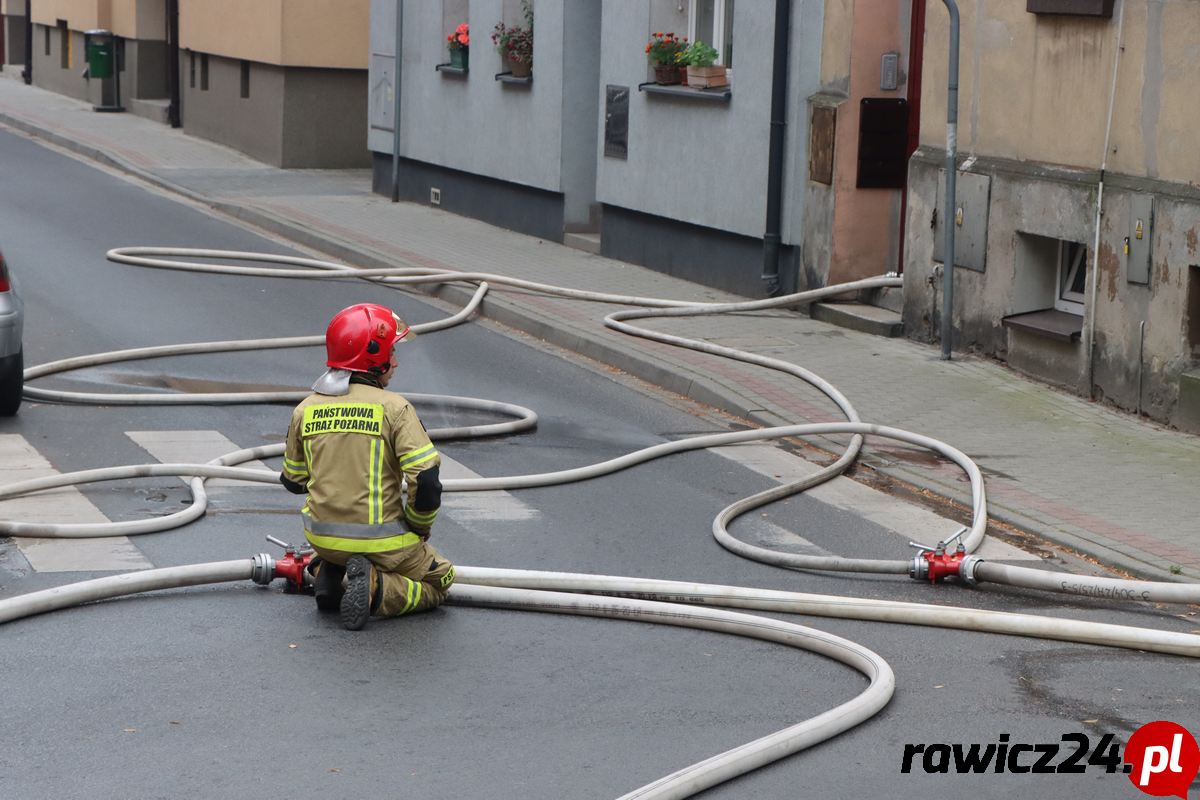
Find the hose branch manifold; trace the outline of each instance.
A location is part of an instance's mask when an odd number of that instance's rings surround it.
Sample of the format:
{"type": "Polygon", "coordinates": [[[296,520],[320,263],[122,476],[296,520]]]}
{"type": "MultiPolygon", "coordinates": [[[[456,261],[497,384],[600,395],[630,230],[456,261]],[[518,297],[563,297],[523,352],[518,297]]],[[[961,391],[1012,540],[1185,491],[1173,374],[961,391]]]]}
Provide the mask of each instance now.
{"type": "Polygon", "coordinates": [[[953,536],[932,547],[913,542],[908,543],[919,551],[909,562],[909,576],[915,580],[936,583],[951,577],[958,578],[967,585],[976,586],[975,568],[983,561],[979,557],[967,554],[966,549],[961,540],[962,535],[970,529],[964,526],[953,536]],[[953,551],[948,550],[959,539],[953,551]]]}
{"type": "Polygon", "coordinates": [[[306,569],[314,556],[313,550],[306,547],[298,547],[269,535],[265,538],[285,550],[284,556],[278,560],[266,553],[260,553],[253,556],[251,580],[262,585],[269,585],[277,576],[286,579],[285,592],[304,592],[311,588],[311,577],[306,569]]]}

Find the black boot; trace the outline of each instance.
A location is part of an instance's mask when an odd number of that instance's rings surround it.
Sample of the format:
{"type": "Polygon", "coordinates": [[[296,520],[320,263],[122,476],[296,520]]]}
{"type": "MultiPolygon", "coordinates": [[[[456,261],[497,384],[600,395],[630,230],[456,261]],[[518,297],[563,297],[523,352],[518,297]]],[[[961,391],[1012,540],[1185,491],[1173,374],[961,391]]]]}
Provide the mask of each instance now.
{"type": "Polygon", "coordinates": [[[372,587],[372,580],[374,568],[366,557],[361,555],[354,555],[349,558],[346,565],[346,588],[341,600],[340,608],[342,625],[348,630],[357,631],[365,627],[371,612],[377,609],[381,600],[382,581],[377,579],[372,587]]]}
{"type": "Polygon", "coordinates": [[[314,592],[318,609],[323,612],[331,612],[339,610],[343,594],[342,580],[345,574],[345,567],[321,559],[315,569],[314,592]]]}

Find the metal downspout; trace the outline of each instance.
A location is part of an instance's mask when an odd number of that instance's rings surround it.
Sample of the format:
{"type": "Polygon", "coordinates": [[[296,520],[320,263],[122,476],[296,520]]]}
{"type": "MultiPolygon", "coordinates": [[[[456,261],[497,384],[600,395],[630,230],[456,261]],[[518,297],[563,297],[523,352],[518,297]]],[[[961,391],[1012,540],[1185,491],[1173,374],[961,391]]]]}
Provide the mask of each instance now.
{"type": "Polygon", "coordinates": [[[32,85],[32,65],[33,39],[31,9],[31,0],[26,0],[25,5],[25,65],[22,75],[25,85],[32,85]]]}
{"type": "Polygon", "coordinates": [[[179,13],[178,0],[167,0],[168,52],[170,99],[168,110],[168,122],[172,128],[180,128],[182,123],[181,112],[180,60],[179,36],[179,13]]]}
{"type": "Polygon", "coordinates": [[[943,214],[944,248],[943,281],[943,306],[941,324],[942,360],[951,360],[953,321],[953,273],[955,258],[956,159],[959,62],[959,10],[954,0],[943,0],[950,15],[950,35],[948,64],[947,127],[946,184],[943,214]]]}
{"type": "Polygon", "coordinates": [[[403,27],[403,0],[395,0],[395,29],[393,83],[393,134],[391,188],[391,202],[396,203],[399,199],[399,188],[398,184],[400,149],[401,70],[403,27]]]}
{"type": "MultiPolygon", "coordinates": [[[[1104,208],[1105,181],[1108,157],[1110,150],[1112,125],[1119,68],[1123,47],[1123,34],[1124,12],[1126,3],[1122,0],[1119,6],[1111,87],[1105,132],[1104,149],[1100,166],[1094,224],[1093,261],[1088,288],[1088,301],[1086,307],[1086,378],[1088,397],[1095,397],[1095,349],[1097,306],[1097,293],[1099,278],[1099,259],[1104,208]]],[[[1138,407],[1140,415],[1141,393],[1141,358],[1139,354],[1139,382],[1138,407]]]]}
{"type": "Polygon", "coordinates": [[[779,264],[781,244],[781,214],[783,183],[783,167],[787,104],[787,75],[788,67],[791,0],[776,0],[773,59],[766,226],[763,238],[763,270],[762,279],[768,296],[778,296],[781,291],[779,276],[779,264]]]}

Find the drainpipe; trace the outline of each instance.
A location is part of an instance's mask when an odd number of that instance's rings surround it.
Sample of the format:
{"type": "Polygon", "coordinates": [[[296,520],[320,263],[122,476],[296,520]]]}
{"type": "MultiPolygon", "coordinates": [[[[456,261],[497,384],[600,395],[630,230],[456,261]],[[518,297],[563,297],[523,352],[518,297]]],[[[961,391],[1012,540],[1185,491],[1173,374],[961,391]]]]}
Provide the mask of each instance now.
{"type": "Polygon", "coordinates": [[[956,161],[959,60],[959,10],[954,0],[943,0],[950,15],[950,35],[948,65],[946,186],[943,214],[944,246],[943,287],[943,307],[941,324],[942,360],[950,360],[952,351],[953,275],[955,256],[956,161]]]}
{"type": "Polygon", "coordinates": [[[394,50],[395,54],[393,84],[393,136],[391,186],[391,202],[395,203],[399,201],[399,189],[398,185],[400,149],[401,70],[403,26],[403,0],[395,0],[395,37],[394,50]]]}
{"type": "Polygon", "coordinates": [[[781,214],[783,183],[783,166],[787,103],[787,75],[788,65],[791,0],[775,0],[775,18],[769,151],[766,224],[763,240],[763,270],[762,279],[768,296],[778,296],[781,291],[779,276],[779,264],[781,240],[781,214]]]}
{"type": "MultiPolygon", "coordinates": [[[[1095,338],[1097,311],[1097,291],[1099,275],[1099,257],[1101,241],[1101,229],[1104,213],[1104,195],[1107,160],[1110,150],[1111,134],[1118,74],[1123,44],[1123,26],[1125,2],[1123,0],[1119,6],[1113,69],[1108,112],[1106,124],[1104,150],[1100,167],[1094,223],[1093,264],[1089,286],[1089,301],[1087,306],[1086,345],[1086,378],[1089,397],[1094,397],[1095,377],[1095,338]]],[[[1139,391],[1138,402],[1140,414],[1141,386],[1141,359],[1139,355],[1139,391]]]]}
{"type": "Polygon", "coordinates": [[[181,127],[180,51],[179,44],[179,13],[178,0],[167,0],[168,50],[168,64],[170,91],[170,101],[168,111],[168,122],[173,129],[181,127]]]}
{"type": "Polygon", "coordinates": [[[25,5],[25,64],[22,76],[25,84],[29,86],[32,82],[32,57],[33,39],[31,9],[31,0],[26,0],[25,5]]]}

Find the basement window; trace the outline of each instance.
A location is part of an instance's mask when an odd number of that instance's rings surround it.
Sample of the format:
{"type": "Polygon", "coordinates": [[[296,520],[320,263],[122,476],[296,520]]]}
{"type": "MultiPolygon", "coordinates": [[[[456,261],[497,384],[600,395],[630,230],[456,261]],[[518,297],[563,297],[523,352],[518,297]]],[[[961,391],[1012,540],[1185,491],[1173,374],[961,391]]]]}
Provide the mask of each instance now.
{"type": "Polygon", "coordinates": [[[44,28],[44,55],[48,57],[51,55],[51,30],[48,26],[44,28]]]}
{"type": "Polygon", "coordinates": [[[250,62],[247,60],[241,60],[240,98],[247,99],[250,97],[250,62]]]}
{"type": "Polygon", "coordinates": [[[207,53],[201,53],[200,58],[200,87],[201,91],[208,91],[209,87],[209,57],[207,53]]]}
{"type": "Polygon", "coordinates": [[[189,88],[194,89],[196,88],[196,55],[194,51],[189,51],[189,88]]]}
{"type": "Polygon", "coordinates": [[[1086,246],[1079,243],[1019,232],[1016,238],[1016,264],[1011,295],[1011,314],[1001,319],[1004,327],[1070,343],[1080,341],[1083,325],[1087,269],[1086,246]]]}
{"type": "Polygon", "coordinates": [[[1077,242],[1060,241],[1058,245],[1057,286],[1057,295],[1054,302],[1054,309],[1083,316],[1085,305],[1086,271],[1086,246],[1077,242]]]}

